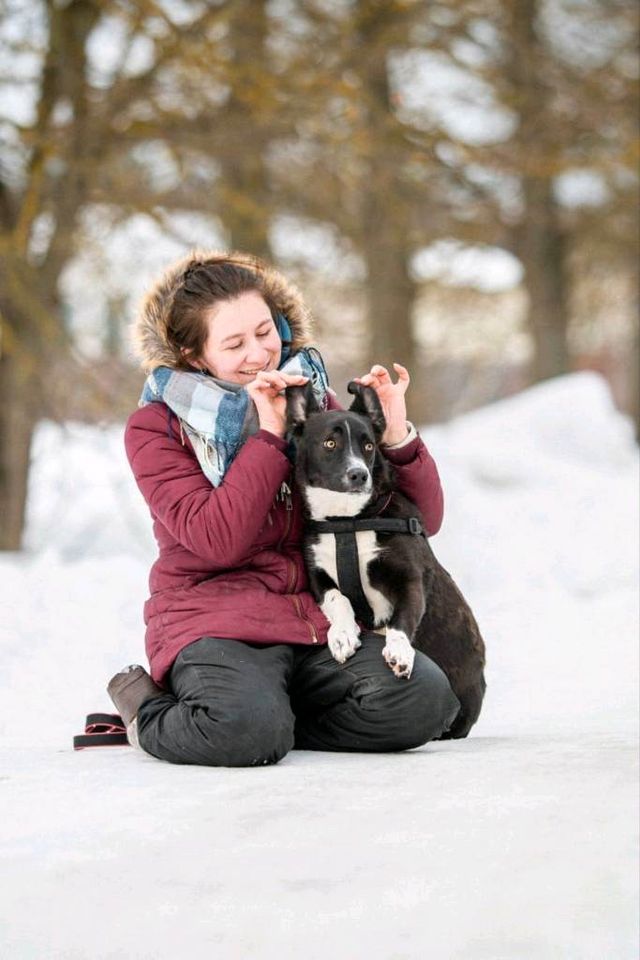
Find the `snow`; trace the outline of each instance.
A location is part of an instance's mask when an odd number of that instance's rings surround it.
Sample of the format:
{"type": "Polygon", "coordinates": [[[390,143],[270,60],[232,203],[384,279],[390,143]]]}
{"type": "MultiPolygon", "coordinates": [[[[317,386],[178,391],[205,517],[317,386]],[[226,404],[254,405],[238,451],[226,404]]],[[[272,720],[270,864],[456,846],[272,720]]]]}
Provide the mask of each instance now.
{"type": "Polygon", "coordinates": [[[432,245],[422,248],[413,256],[411,265],[413,274],[418,281],[436,280],[446,286],[474,288],[487,293],[498,293],[515,288],[521,282],[524,272],[521,262],[509,251],[487,245],[463,243],[453,238],[435,241],[432,245]]]}
{"type": "Polygon", "coordinates": [[[0,955],[11,960],[206,957],[406,960],[635,959],[638,951],[637,811],[638,807],[638,453],[630,422],[615,410],[604,381],[595,374],[580,373],[549,382],[445,424],[421,430],[440,467],[446,498],[445,526],[431,544],[470,600],[488,645],[488,690],[483,714],[468,739],[393,755],[334,754],[294,751],[276,767],[225,769],[170,766],[127,747],[75,753],[70,744],[88,712],[113,709],[104,691],[108,678],[125,664],[144,660],[141,611],[153,549],[147,513],[124,461],[120,429],[42,423],[35,441],[26,551],[0,557],[1,876],[0,955]]]}

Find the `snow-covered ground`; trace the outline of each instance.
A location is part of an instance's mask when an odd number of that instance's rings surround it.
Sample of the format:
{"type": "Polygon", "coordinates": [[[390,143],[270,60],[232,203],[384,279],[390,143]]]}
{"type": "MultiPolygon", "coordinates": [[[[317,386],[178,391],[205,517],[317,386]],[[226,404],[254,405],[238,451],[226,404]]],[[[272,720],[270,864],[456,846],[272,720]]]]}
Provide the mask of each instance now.
{"type": "Polygon", "coordinates": [[[277,767],[229,770],[170,766],[126,747],[74,752],[70,744],[88,712],[112,708],[104,689],[110,676],[127,662],[144,661],[141,610],[153,548],[147,514],[124,460],[120,430],[42,424],[35,446],[26,552],[0,558],[0,831],[0,956],[13,960],[139,958],[360,960],[636,960],[638,953],[638,452],[629,422],[615,411],[603,380],[587,373],[564,377],[422,433],[440,467],[446,498],[445,526],[431,544],[471,601],[488,645],[488,687],[484,713],[467,741],[437,744],[394,756],[293,752],[277,767]]]}

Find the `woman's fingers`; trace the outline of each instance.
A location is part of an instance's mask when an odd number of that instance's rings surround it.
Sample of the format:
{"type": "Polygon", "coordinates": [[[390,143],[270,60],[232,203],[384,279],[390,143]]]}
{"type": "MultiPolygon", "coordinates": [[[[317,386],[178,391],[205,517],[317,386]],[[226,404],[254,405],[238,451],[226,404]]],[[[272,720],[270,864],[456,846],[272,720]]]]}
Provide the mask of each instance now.
{"type": "Polygon", "coordinates": [[[361,378],[357,378],[359,382],[365,385],[372,386],[378,383],[388,382],[390,379],[388,371],[386,368],[378,364],[374,364],[368,374],[366,374],[361,378]]]}
{"type": "Polygon", "coordinates": [[[301,385],[307,382],[309,378],[302,375],[293,375],[280,373],[279,371],[261,371],[253,382],[249,386],[262,390],[271,389],[278,391],[282,390],[291,385],[301,385]]]}
{"type": "Polygon", "coordinates": [[[409,385],[410,381],[410,376],[406,368],[400,364],[393,362],[394,369],[398,375],[398,384],[403,386],[403,393],[409,385]]]}
{"type": "Polygon", "coordinates": [[[281,373],[280,371],[267,371],[259,374],[258,377],[267,381],[273,384],[277,383],[283,386],[297,384],[305,382],[310,378],[302,375],[294,375],[281,373]]]}
{"type": "Polygon", "coordinates": [[[357,383],[366,386],[370,386],[375,389],[385,386],[397,386],[401,385],[404,393],[410,382],[410,377],[406,368],[400,364],[393,362],[394,371],[398,374],[398,380],[395,385],[387,368],[382,365],[378,364],[373,365],[370,372],[360,377],[354,378],[357,383]]]}

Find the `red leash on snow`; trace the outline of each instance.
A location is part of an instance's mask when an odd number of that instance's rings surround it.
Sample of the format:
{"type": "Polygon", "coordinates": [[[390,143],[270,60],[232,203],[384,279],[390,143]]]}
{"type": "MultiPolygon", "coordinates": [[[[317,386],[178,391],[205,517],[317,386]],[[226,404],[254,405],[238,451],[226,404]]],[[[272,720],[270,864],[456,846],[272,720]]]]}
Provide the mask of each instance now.
{"type": "Polygon", "coordinates": [[[86,716],[85,734],[74,736],[73,741],[74,750],[79,750],[91,747],[98,747],[124,745],[129,745],[125,727],[120,714],[110,714],[94,713],[86,716]]]}

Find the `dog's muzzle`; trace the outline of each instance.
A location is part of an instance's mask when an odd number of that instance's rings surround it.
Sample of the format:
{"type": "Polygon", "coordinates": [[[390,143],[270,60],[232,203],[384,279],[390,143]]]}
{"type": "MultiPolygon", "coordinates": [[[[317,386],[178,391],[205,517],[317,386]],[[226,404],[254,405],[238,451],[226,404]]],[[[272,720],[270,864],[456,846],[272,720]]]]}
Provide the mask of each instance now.
{"type": "Polygon", "coordinates": [[[352,467],[346,473],[345,478],[345,489],[350,492],[368,492],[371,486],[371,479],[369,471],[363,467],[352,467]]]}

